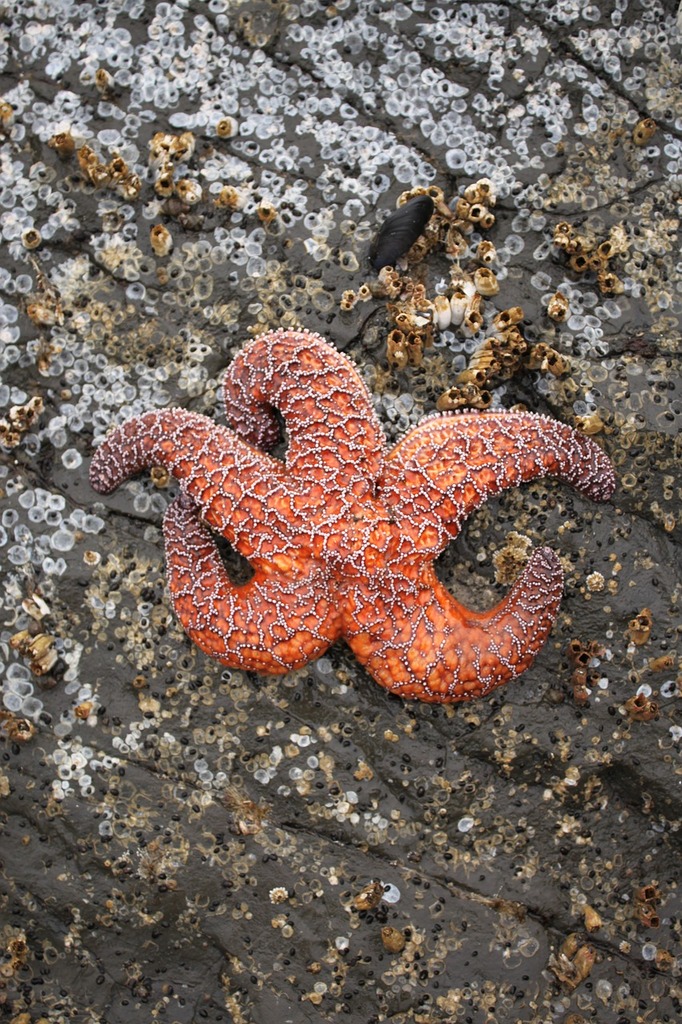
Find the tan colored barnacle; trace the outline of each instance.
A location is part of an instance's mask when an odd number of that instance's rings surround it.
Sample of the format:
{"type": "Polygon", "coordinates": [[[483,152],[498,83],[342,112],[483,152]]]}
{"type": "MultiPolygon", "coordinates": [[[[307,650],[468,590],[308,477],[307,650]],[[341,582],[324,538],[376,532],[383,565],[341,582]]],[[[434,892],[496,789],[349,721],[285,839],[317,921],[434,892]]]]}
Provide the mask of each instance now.
{"type": "Polygon", "coordinates": [[[637,645],[644,645],[649,639],[653,623],[652,611],[648,608],[644,608],[628,623],[628,636],[631,642],[637,645]]]}
{"type": "Polygon", "coordinates": [[[162,165],[154,181],[154,189],[156,194],[164,198],[168,198],[173,194],[175,187],[173,165],[169,162],[162,165]]]}
{"type": "Polygon", "coordinates": [[[583,917],[586,931],[590,933],[599,930],[602,924],[602,920],[600,915],[593,907],[587,904],[583,908],[583,917]]]}
{"type": "Polygon", "coordinates": [[[495,295],[499,292],[499,283],[493,271],[487,267],[479,267],[474,271],[473,280],[477,291],[483,296],[488,297],[495,295]]]}
{"type": "Polygon", "coordinates": [[[387,340],[387,357],[389,366],[398,369],[403,369],[408,363],[408,352],[405,334],[397,328],[390,331],[387,340]]]}
{"type": "Polygon", "coordinates": [[[505,332],[523,320],[524,313],[522,307],[518,306],[514,306],[501,311],[493,318],[493,325],[495,329],[501,332],[505,332]]]}
{"type": "Polygon", "coordinates": [[[404,932],[391,926],[384,926],[381,931],[381,937],[384,948],[391,953],[399,953],[405,948],[406,942],[406,938],[404,932]]]}
{"type": "Polygon", "coordinates": [[[95,72],[94,80],[96,89],[103,98],[109,98],[113,92],[114,86],[114,80],[111,74],[104,68],[100,67],[95,72]]]}
{"type": "Polygon", "coordinates": [[[56,151],[59,157],[63,159],[71,158],[75,150],[75,141],[72,135],[69,131],[63,131],[55,134],[48,140],[48,146],[56,151]]]}
{"type": "Polygon", "coordinates": [[[570,366],[568,359],[546,344],[541,342],[533,346],[530,350],[527,357],[526,364],[529,369],[538,369],[544,372],[548,372],[557,377],[569,372],[570,366]]]}
{"type": "Polygon", "coordinates": [[[17,743],[25,743],[30,741],[35,734],[36,729],[32,722],[28,719],[16,717],[11,711],[0,710],[0,733],[4,733],[10,741],[17,743]]]}
{"type": "Polygon", "coordinates": [[[232,186],[223,186],[215,201],[215,207],[235,211],[243,207],[245,199],[236,187],[232,186]]]}
{"type": "Polygon", "coordinates": [[[495,262],[497,258],[497,254],[495,246],[490,240],[484,239],[478,245],[476,252],[476,258],[483,264],[488,266],[495,262]]]}
{"type": "Polygon", "coordinates": [[[601,432],[604,428],[604,422],[601,417],[596,411],[589,414],[581,416],[576,416],[575,423],[576,427],[583,433],[589,436],[601,432]]]}
{"type": "Polygon", "coordinates": [[[152,249],[157,256],[166,256],[172,251],[173,243],[171,232],[162,224],[152,225],[150,232],[150,242],[152,249]]]}
{"type": "Polygon", "coordinates": [[[177,163],[186,162],[190,160],[195,150],[196,142],[194,134],[190,131],[186,131],[177,136],[172,136],[168,151],[172,160],[177,163]]]}
{"type": "Polygon", "coordinates": [[[381,901],[384,891],[384,886],[382,882],[378,880],[372,880],[358,893],[353,898],[353,906],[360,911],[369,910],[378,906],[381,901]]]}
{"type": "Polygon", "coordinates": [[[547,311],[549,317],[557,322],[564,322],[568,317],[570,310],[569,302],[567,298],[561,291],[557,291],[550,299],[548,304],[547,311]]]}
{"type": "Polygon", "coordinates": [[[179,180],[175,186],[175,191],[179,199],[184,203],[188,205],[196,205],[202,198],[202,189],[200,183],[194,180],[185,178],[179,180]]]}
{"type": "Polygon", "coordinates": [[[656,132],[658,127],[655,121],[651,118],[644,118],[637,123],[634,128],[632,134],[633,141],[636,146],[641,147],[645,145],[649,142],[656,132]]]}
{"type": "Polygon", "coordinates": [[[277,208],[268,200],[263,198],[256,209],[256,213],[261,223],[268,225],[277,219],[277,208]]]}
{"type": "Polygon", "coordinates": [[[644,722],[659,718],[659,708],[657,702],[653,701],[643,693],[639,693],[627,700],[624,705],[626,714],[630,720],[644,722]]]}
{"type": "Polygon", "coordinates": [[[28,661],[30,670],[37,676],[42,676],[48,673],[54,666],[58,659],[58,654],[54,646],[55,642],[53,637],[45,633],[39,633],[33,637],[27,630],[22,630],[10,639],[10,646],[17,651],[28,661]]]}
{"type": "Polygon", "coordinates": [[[42,241],[42,237],[39,230],[34,227],[27,229],[22,233],[21,240],[24,247],[30,251],[39,247],[42,241]]]}
{"type": "Polygon", "coordinates": [[[598,285],[602,294],[609,295],[613,295],[622,294],[624,290],[624,283],[618,278],[616,274],[609,270],[603,270],[598,273],[597,278],[598,285]]]}
{"type": "Polygon", "coordinates": [[[216,125],[216,133],[219,138],[230,138],[237,134],[237,123],[233,117],[227,116],[221,118],[216,125]]]}
{"type": "Polygon", "coordinates": [[[14,121],[15,112],[13,107],[6,100],[0,100],[0,129],[4,131],[11,127],[14,121]]]}
{"type": "Polygon", "coordinates": [[[11,407],[6,418],[0,419],[0,445],[10,449],[17,447],[20,443],[23,435],[29,431],[38,420],[44,409],[44,404],[41,396],[35,396],[23,405],[11,407]]]}

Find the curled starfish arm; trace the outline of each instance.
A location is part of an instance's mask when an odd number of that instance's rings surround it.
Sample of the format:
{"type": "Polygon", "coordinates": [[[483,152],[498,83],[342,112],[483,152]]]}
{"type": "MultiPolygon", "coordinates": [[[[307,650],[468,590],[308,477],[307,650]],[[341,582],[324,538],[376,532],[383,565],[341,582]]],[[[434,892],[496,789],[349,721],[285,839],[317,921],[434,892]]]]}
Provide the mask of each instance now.
{"type": "Polygon", "coordinates": [[[279,551],[283,559],[295,551],[287,515],[292,500],[292,489],[285,469],[282,464],[243,441],[231,430],[216,424],[204,416],[180,408],[147,413],[131,420],[114,430],[95,451],[90,468],[90,484],[100,493],[111,493],[122,481],[153,465],[163,465],[178,479],[184,492],[199,506],[207,522],[225,536],[245,557],[258,556],[268,557],[279,551]],[[270,529],[269,534],[254,536],[253,524],[267,519],[270,529]]]}
{"type": "Polygon", "coordinates": [[[391,597],[377,595],[357,586],[349,602],[351,621],[347,626],[348,641],[356,657],[380,685],[404,698],[441,703],[452,703],[482,697],[519,675],[530,666],[549,635],[558,610],[563,588],[563,572],[556,555],[548,547],[535,550],[523,572],[504,599],[487,612],[475,612],[458,603],[438,580],[430,567],[415,581],[405,578],[395,580],[391,597]]]}
{"type": "Polygon", "coordinates": [[[592,440],[569,426],[544,416],[530,413],[491,413],[456,414],[429,418],[410,431],[390,452],[381,488],[382,498],[395,507],[398,515],[417,522],[421,516],[425,526],[421,547],[440,549],[458,533],[461,522],[487,499],[502,491],[538,477],[553,476],[569,484],[594,501],[606,500],[615,489],[615,475],[609,458],[592,440]],[[438,524],[446,526],[445,534],[438,524]]]}
{"type": "Polygon", "coordinates": [[[188,635],[204,652],[231,667],[267,673],[280,674],[302,666],[321,655],[341,634],[341,618],[337,605],[329,596],[323,571],[311,561],[306,572],[283,573],[271,565],[262,564],[248,583],[238,587],[230,581],[213,537],[201,521],[198,508],[184,495],[171,502],[164,519],[164,532],[169,588],[175,612],[188,635]]]}
{"type": "Polygon", "coordinates": [[[268,450],[277,443],[281,431],[273,409],[279,409],[284,419],[288,436],[286,464],[290,471],[308,479],[324,476],[331,486],[347,488],[357,497],[367,492],[382,469],[385,452],[385,440],[367,388],[352,362],[318,335],[307,331],[276,330],[259,337],[237,355],[224,377],[224,398],[227,416],[237,433],[256,447],[268,450]]]}

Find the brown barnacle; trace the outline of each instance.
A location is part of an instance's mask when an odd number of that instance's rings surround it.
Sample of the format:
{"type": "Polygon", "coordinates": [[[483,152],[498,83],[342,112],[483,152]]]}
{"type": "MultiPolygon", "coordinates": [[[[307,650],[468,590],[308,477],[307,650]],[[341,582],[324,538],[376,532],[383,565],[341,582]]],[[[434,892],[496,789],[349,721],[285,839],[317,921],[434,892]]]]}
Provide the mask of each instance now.
{"type": "Polygon", "coordinates": [[[219,138],[227,139],[233,137],[237,132],[237,123],[235,119],[229,116],[225,116],[218,121],[216,125],[216,133],[219,138]]]}
{"type": "Polygon", "coordinates": [[[171,163],[167,162],[161,166],[157,175],[154,181],[154,189],[157,194],[163,198],[169,197],[173,194],[175,186],[174,179],[174,171],[171,163]]]}
{"type": "Polygon", "coordinates": [[[567,937],[558,953],[550,956],[548,966],[568,992],[572,992],[590,973],[596,959],[596,952],[592,946],[586,944],[580,945],[577,933],[573,933],[567,937]]]}
{"type": "Polygon", "coordinates": [[[674,667],[676,660],[674,653],[668,653],[649,660],[647,667],[652,672],[666,671],[674,667]]]}
{"type": "Polygon", "coordinates": [[[590,933],[599,930],[602,924],[602,920],[600,915],[593,907],[588,904],[583,906],[583,917],[586,931],[590,933]]]}
{"type": "Polygon", "coordinates": [[[67,159],[71,157],[75,150],[75,141],[72,134],[68,131],[64,131],[54,134],[48,141],[48,146],[56,151],[57,155],[63,159],[67,159]]]}
{"type": "Polygon", "coordinates": [[[566,320],[570,311],[569,302],[566,296],[562,292],[558,291],[550,298],[547,309],[547,313],[550,318],[557,322],[562,322],[566,320]]]}
{"type": "Polygon", "coordinates": [[[379,880],[372,880],[358,893],[353,898],[352,903],[355,909],[362,911],[373,909],[377,907],[381,901],[384,891],[384,884],[379,880]]]}
{"type": "Polygon", "coordinates": [[[381,937],[384,948],[391,953],[399,953],[405,948],[406,942],[406,938],[404,932],[391,926],[384,926],[381,931],[381,937]]]}
{"type": "Polygon", "coordinates": [[[179,180],[175,186],[175,191],[179,199],[184,203],[191,206],[197,204],[202,199],[202,189],[200,183],[192,179],[185,178],[179,180]]]}
{"type": "Polygon", "coordinates": [[[119,155],[115,154],[110,161],[107,168],[112,181],[116,182],[121,180],[129,174],[129,169],[127,164],[123,158],[119,155]]]}
{"type": "Polygon", "coordinates": [[[477,291],[483,296],[488,297],[495,295],[499,292],[499,285],[496,275],[487,267],[480,267],[475,270],[473,276],[473,280],[477,291]]]}
{"type": "Polygon", "coordinates": [[[404,332],[396,328],[389,332],[387,339],[387,357],[389,366],[398,369],[402,369],[408,365],[408,351],[404,332]]]}
{"type": "Polygon", "coordinates": [[[494,244],[489,240],[486,239],[479,242],[476,252],[476,259],[483,264],[488,266],[494,263],[497,258],[497,253],[494,244]]]}
{"type": "Polygon", "coordinates": [[[659,885],[655,882],[651,882],[637,888],[634,893],[634,898],[637,903],[647,903],[656,905],[662,901],[662,894],[659,885]]]}
{"type": "Polygon", "coordinates": [[[462,322],[462,329],[465,334],[473,335],[479,331],[483,325],[483,317],[480,308],[482,300],[482,295],[475,293],[469,300],[462,322]]]}
{"type": "Polygon", "coordinates": [[[224,186],[215,200],[215,206],[220,209],[226,209],[232,211],[241,209],[245,202],[245,198],[235,186],[224,186]]]}
{"type": "Polygon", "coordinates": [[[544,372],[548,372],[557,377],[569,372],[570,368],[570,364],[568,360],[555,350],[545,343],[538,343],[531,348],[527,357],[527,365],[529,369],[538,369],[544,372]]]}
{"type": "Polygon", "coordinates": [[[18,743],[25,743],[30,741],[35,734],[36,730],[32,722],[27,719],[21,718],[17,718],[12,712],[0,710],[0,734],[4,734],[10,741],[18,743]]]}
{"type": "Polygon", "coordinates": [[[60,303],[50,302],[40,299],[36,300],[26,304],[26,312],[31,321],[37,326],[46,327],[52,326],[63,323],[63,316],[60,303]]]}
{"type": "Polygon", "coordinates": [[[644,118],[637,123],[634,128],[632,134],[633,141],[636,146],[641,147],[645,145],[649,142],[656,132],[658,127],[655,121],[651,118],[644,118]]]}
{"type": "Polygon", "coordinates": [[[416,331],[412,331],[407,334],[406,341],[408,360],[409,365],[416,368],[422,365],[423,354],[424,348],[429,346],[429,339],[427,335],[423,335],[416,331]]]}
{"type": "Polygon", "coordinates": [[[114,89],[114,80],[112,75],[104,68],[100,67],[95,72],[94,80],[96,89],[103,98],[110,98],[114,89]]]}
{"type": "Polygon", "coordinates": [[[173,239],[170,231],[163,224],[156,224],[151,227],[150,232],[150,242],[153,252],[158,256],[166,256],[172,251],[173,245],[173,239]]]}
{"type": "Polygon", "coordinates": [[[74,714],[77,719],[85,721],[89,718],[93,711],[94,705],[92,701],[84,701],[74,707],[74,714]]]}
{"type": "Polygon", "coordinates": [[[136,199],[139,195],[141,190],[141,180],[137,174],[130,172],[117,183],[117,190],[125,199],[130,200],[136,199]]]}
{"type": "Polygon", "coordinates": [[[44,404],[41,396],[35,396],[23,405],[11,407],[6,418],[0,419],[0,445],[10,449],[17,447],[21,441],[22,436],[30,430],[38,420],[44,409],[44,404]]]}
{"type": "Polygon", "coordinates": [[[628,624],[628,636],[631,642],[638,646],[643,645],[649,640],[653,623],[652,611],[648,608],[643,608],[628,624]]]}
{"type": "Polygon", "coordinates": [[[470,203],[479,203],[491,206],[496,205],[496,195],[493,183],[489,178],[482,178],[466,187],[464,191],[464,199],[470,203]]]}
{"type": "Polygon", "coordinates": [[[569,259],[569,265],[576,273],[581,274],[586,272],[591,269],[590,264],[590,259],[588,255],[582,252],[574,252],[569,259]]]}
{"type": "Polygon", "coordinates": [[[13,107],[5,100],[0,100],[0,129],[6,130],[12,126],[14,119],[15,112],[13,107]]]}
{"type": "Polygon", "coordinates": [[[432,321],[439,330],[446,330],[450,325],[452,320],[450,300],[446,295],[439,294],[434,297],[432,304],[432,321]]]}
{"type": "Polygon", "coordinates": [[[553,233],[553,238],[554,244],[560,248],[565,249],[570,241],[575,235],[575,228],[568,222],[560,222],[555,225],[553,233]]]}
{"type": "Polygon", "coordinates": [[[377,276],[379,284],[388,298],[395,298],[400,294],[402,287],[400,274],[393,267],[387,266],[380,269],[377,276]]]}
{"type": "Polygon", "coordinates": [[[451,387],[441,395],[436,404],[437,411],[455,411],[461,408],[474,408],[483,410],[489,407],[492,401],[492,395],[490,391],[482,390],[476,383],[470,382],[451,387]]]}
{"type": "Polygon", "coordinates": [[[628,717],[632,721],[648,721],[659,718],[659,709],[658,704],[643,693],[638,693],[626,701],[624,705],[625,711],[628,717]]]}
{"type": "Polygon", "coordinates": [[[501,311],[494,316],[493,321],[493,325],[496,330],[503,333],[510,330],[514,326],[523,320],[524,313],[522,307],[518,306],[514,306],[501,311]]]}
{"type": "Polygon", "coordinates": [[[102,187],[110,182],[110,174],[108,166],[101,162],[92,149],[88,145],[83,145],[77,151],[77,156],[79,168],[85,180],[96,188],[102,187]]]}
{"type": "Polygon", "coordinates": [[[171,478],[170,471],[164,466],[157,465],[152,467],[150,471],[150,478],[154,486],[158,488],[164,488],[168,486],[171,478]]]}
{"type": "Polygon", "coordinates": [[[28,250],[33,250],[39,247],[42,241],[42,237],[40,231],[34,227],[26,229],[22,234],[21,240],[24,247],[28,250]]]}
{"type": "Polygon", "coordinates": [[[575,424],[578,430],[587,435],[597,434],[603,430],[605,425],[603,420],[597,412],[593,412],[583,416],[576,416],[575,420],[575,424]]]}
{"type": "Polygon", "coordinates": [[[278,215],[277,210],[273,203],[266,199],[262,199],[256,209],[256,213],[259,219],[264,225],[268,225],[275,221],[278,215]]]}
{"type": "Polygon", "coordinates": [[[357,293],[352,290],[347,290],[343,292],[340,302],[340,306],[341,310],[347,312],[352,310],[357,303],[359,297],[357,293]]]}
{"type": "Polygon", "coordinates": [[[29,668],[36,676],[42,676],[48,673],[54,666],[58,659],[54,638],[48,634],[42,633],[33,636],[26,630],[21,630],[10,638],[10,646],[18,651],[20,655],[29,660],[29,668]]]}
{"type": "Polygon", "coordinates": [[[186,162],[190,160],[194,153],[196,142],[194,134],[190,131],[186,131],[177,136],[173,136],[169,148],[169,155],[172,160],[177,163],[186,162]]]}
{"type": "Polygon", "coordinates": [[[660,917],[655,907],[649,904],[644,903],[636,906],[636,915],[641,925],[646,928],[658,928],[660,925],[660,917]]]}
{"type": "Polygon", "coordinates": [[[364,283],[359,286],[357,294],[358,301],[367,301],[372,298],[372,291],[368,283],[364,283]]]}
{"type": "Polygon", "coordinates": [[[602,270],[597,275],[597,283],[602,294],[607,295],[613,295],[622,294],[624,290],[624,283],[618,278],[616,274],[609,270],[602,270]]]}

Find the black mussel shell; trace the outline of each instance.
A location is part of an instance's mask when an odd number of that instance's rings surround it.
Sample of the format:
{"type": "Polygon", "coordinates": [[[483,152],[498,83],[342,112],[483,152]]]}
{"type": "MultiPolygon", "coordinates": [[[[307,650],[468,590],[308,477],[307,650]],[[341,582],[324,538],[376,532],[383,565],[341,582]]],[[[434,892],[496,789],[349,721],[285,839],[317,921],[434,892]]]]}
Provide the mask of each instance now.
{"type": "Polygon", "coordinates": [[[383,223],[369,250],[369,257],[372,265],[377,271],[386,266],[395,266],[398,259],[408,252],[412,245],[421,234],[433,213],[434,207],[433,200],[427,195],[419,195],[409,200],[389,215],[383,223]]]}

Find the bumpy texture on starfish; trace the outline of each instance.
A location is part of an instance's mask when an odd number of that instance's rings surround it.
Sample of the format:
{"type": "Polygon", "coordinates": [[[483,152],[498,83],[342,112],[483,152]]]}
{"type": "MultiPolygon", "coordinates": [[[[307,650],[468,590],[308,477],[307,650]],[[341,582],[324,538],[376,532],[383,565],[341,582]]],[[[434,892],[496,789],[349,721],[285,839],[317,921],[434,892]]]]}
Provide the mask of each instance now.
{"type": "Polygon", "coordinates": [[[569,483],[593,500],[606,500],[616,482],[610,460],[593,441],[557,421],[531,413],[485,412],[427,417],[389,452],[368,391],[351,362],[316,334],[278,330],[257,338],[236,357],[225,377],[224,396],[230,428],[180,408],[143,414],[115,430],[95,452],[89,475],[94,489],[105,494],[145,467],[162,464],[180,481],[181,494],[170,506],[163,522],[169,583],[174,608],[186,632],[200,648],[228,666],[279,674],[309,663],[342,636],[377,683],[402,697],[434,702],[454,702],[483,696],[526,670],[550,633],[562,594],[563,575],[557,556],[548,548],[537,549],[505,599],[488,612],[473,612],[457,602],[435,576],[433,561],[458,533],[463,520],[489,497],[525,481],[549,475],[569,483]],[[231,583],[209,527],[226,538],[254,569],[253,579],[241,587],[231,583]],[[289,445],[284,463],[265,453],[281,436],[274,409],[281,411],[289,445]]]}

